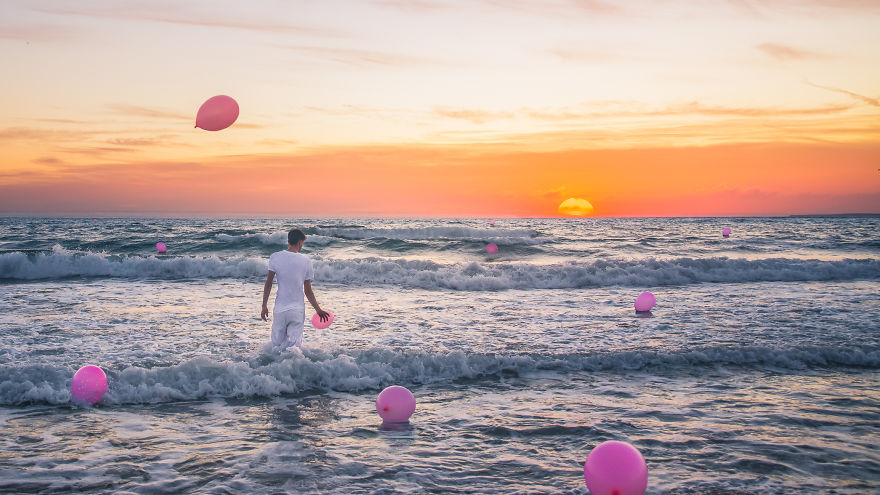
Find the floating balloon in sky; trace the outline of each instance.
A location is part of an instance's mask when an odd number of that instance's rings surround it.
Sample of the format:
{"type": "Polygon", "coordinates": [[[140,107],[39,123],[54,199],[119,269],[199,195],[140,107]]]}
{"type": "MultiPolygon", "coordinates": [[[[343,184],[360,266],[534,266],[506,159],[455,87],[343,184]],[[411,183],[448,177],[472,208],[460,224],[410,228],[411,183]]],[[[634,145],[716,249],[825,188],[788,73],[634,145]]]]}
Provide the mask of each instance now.
{"type": "Polygon", "coordinates": [[[415,399],[412,393],[404,387],[395,385],[385,388],[379,395],[376,401],[376,410],[384,422],[403,422],[408,421],[415,409],[416,405],[415,399]]]}
{"type": "Polygon", "coordinates": [[[104,394],[108,388],[108,383],[106,375],[100,367],[92,365],[88,365],[79,369],[73,377],[71,384],[71,392],[73,400],[78,403],[91,405],[100,401],[104,394]]]}
{"type": "Polygon", "coordinates": [[[730,236],[731,232],[731,228],[727,227],[729,228],[724,228],[722,232],[723,236],[726,237],[730,236]]]}
{"type": "Polygon", "coordinates": [[[158,242],[156,245],[157,252],[160,254],[165,254],[167,250],[166,245],[162,242],[158,242]]]}
{"type": "Polygon", "coordinates": [[[616,441],[606,441],[594,448],[587,457],[584,467],[584,476],[587,487],[592,495],[643,495],[647,487],[648,470],[642,454],[634,447],[626,442],[616,441]]]}
{"type": "Polygon", "coordinates": [[[645,311],[650,311],[655,304],[656,300],[654,295],[650,291],[645,291],[638,296],[635,301],[635,310],[640,312],[645,311]]]}
{"type": "Polygon", "coordinates": [[[498,252],[498,247],[495,243],[491,243],[486,246],[486,252],[490,254],[494,254],[498,252]]]}
{"type": "Polygon", "coordinates": [[[239,114],[239,107],[236,101],[231,97],[224,95],[219,95],[211,98],[204,102],[199,109],[197,114],[195,127],[210,131],[218,131],[226,128],[232,125],[236,120],[239,114]]]}
{"type": "Polygon", "coordinates": [[[335,317],[332,313],[328,313],[328,319],[325,321],[321,321],[320,317],[317,312],[312,316],[311,322],[314,327],[318,329],[325,329],[329,327],[332,323],[335,317]]]}

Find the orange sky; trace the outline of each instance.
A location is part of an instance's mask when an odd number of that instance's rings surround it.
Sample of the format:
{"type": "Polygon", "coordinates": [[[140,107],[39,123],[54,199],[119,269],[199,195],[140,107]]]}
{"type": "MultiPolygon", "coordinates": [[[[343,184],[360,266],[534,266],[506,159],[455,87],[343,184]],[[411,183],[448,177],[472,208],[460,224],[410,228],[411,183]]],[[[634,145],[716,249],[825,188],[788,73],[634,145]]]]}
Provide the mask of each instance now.
{"type": "Polygon", "coordinates": [[[770,215],[880,211],[880,68],[875,60],[880,46],[880,4],[826,0],[715,3],[562,1],[333,1],[311,3],[171,2],[147,9],[128,2],[9,1],[0,5],[0,61],[7,75],[0,82],[0,214],[156,214],[328,216],[556,216],[558,204],[570,196],[590,200],[597,216],[770,215]],[[199,104],[214,94],[230,94],[241,104],[240,119],[229,129],[212,133],[191,127],[199,104]]]}

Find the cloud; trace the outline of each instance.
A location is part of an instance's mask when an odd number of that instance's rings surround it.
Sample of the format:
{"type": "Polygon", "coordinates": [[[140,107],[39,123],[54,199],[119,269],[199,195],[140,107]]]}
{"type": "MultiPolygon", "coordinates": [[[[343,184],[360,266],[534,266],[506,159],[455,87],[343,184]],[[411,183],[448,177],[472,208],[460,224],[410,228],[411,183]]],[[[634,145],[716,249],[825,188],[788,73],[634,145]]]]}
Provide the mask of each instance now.
{"type": "Polygon", "coordinates": [[[434,109],[434,113],[438,116],[446,118],[465,120],[475,123],[481,124],[493,120],[502,120],[515,118],[515,114],[511,112],[496,111],[492,111],[476,109],[460,109],[445,107],[439,107],[434,109]]]}
{"type": "Polygon", "coordinates": [[[34,163],[49,165],[56,165],[64,162],[58,158],[54,157],[46,156],[48,157],[43,157],[37,158],[31,161],[34,163]]]}
{"type": "Polygon", "coordinates": [[[17,25],[0,25],[0,39],[4,39],[19,40],[29,42],[60,42],[69,41],[83,36],[83,31],[65,25],[57,24],[21,24],[17,25]]]}
{"type": "Polygon", "coordinates": [[[330,61],[353,66],[412,67],[444,64],[441,62],[424,58],[395,53],[367,50],[312,46],[282,46],[282,47],[306,56],[324,61],[330,61]]]}
{"type": "Polygon", "coordinates": [[[659,108],[651,108],[635,103],[609,102],[590,102],[568,107],[538,109],[525,107],[512,111],[494,111],[470,108],[437,107],[433,111],[434,115],[446,118],[464,120],[480,124],[491,121],[518,119],[531,119],[552,122],[565,122],[588,121],[593,122],[598,119],[640,119],[656,117],[680,116],[733,117],[750,117],[761,118],[836,115],[852,109],[855,105],[836,105],[796,108],[772,107],[741,107],[705,105],[697,101],[692,101],[659,108]]]}
{"type": "Polygon", "coordinates": [[[763,43],[755,47],[774,59],[783,61],[792,60],[823,59],[831,58],[830,56],[822,53],[799,49],[788,45],[776,43],[763,43]]]}
{"type": "Polygon", "coordinates": [[[810,82],[811,81],[806,81],[806,85],[807,84],[813,87],[843,94],[847,95],[855,99],[866,103],[870,105],[880,107],[880,99],[866,96],[850,91],[843,89],[832,87],[815,84],[810,82]]]}
{"type": "Polygon", "coordinates": [[[372,2],[375,5],[396,9],[409,12],[416,12],[420,13],[425,12],[434,12],[440,10],[448,9],[452,7],[449,3],[445,3],[437,1],[423,0],[377,0],[372,2]]]}
{"type": "Polygon", "coordinates": [[[11,128],[0,129],[0,141],[29,141],[58,142],[79,141],[92,136],[94,132],[75,130],[59,130],[53,129],[31,128],[15,127],[11,128]]]}
{"type": "Polygon", "coordinates": [[[574,11],[593,15],[596,14],[620,14],[624,11],[617,5],[596,0],[571,0],[555,1],[533,0],[483,0],[484,4],[506,10],[516,10],[558,16],[570,17],[574,11]]]}
{"type": "Polygon", "coordinates": [[[120,3],[101,8],[97,7],[92,8],[76,6],[36,9],[40,12],[63,15],[75,15],[96,18],[159,22],[182,25],[235,29],[264,32],[326,36],[340,36],[340,33],[324,28],[277,22],[261,19],[247,20],[240,15],[224,14],[222,9],[213,8],[208,12],[187,11],[180,3],[148,4],[120,3]]]}
{"type": "Polygon", "coordinates": [[[546,52],[568,62],[586,62],[590,63],[609,62],[616,62],[625,59],[630,59],[633,57],[604,52],[572,49],[568,48],[554,48],[546,52]]]}
{"type": "Polygon", "coordinates": [[[113,113],[126,116],[144,117],[161,119],[182,120],[194,121],[194,116],[181,114],[153,108],[124,104],[109,104],[108,106],[113,113]]]}

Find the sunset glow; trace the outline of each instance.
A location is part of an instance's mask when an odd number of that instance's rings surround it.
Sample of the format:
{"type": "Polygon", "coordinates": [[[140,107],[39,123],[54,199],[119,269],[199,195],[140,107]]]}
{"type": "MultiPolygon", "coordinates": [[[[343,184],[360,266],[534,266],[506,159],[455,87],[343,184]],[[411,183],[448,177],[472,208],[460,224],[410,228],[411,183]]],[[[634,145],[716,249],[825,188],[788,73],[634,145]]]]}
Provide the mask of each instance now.
{"type": "Polygon", "coordinates": [[[270,214],[296,216],[385,215],[466,216],[559,216],[566,198],[590,198],[598,216],[771,215],[880,211],[880,66],[875,62],[880,43],[880,3],[813,0],[757,3],[626,2],[403,2],[378,0],[293,3],[188,2],[146,6],[127,2],[10,1],[0,5],[0,59],[6,75],[0,84],[0,214],[270,214]],[[196,110],[209,96],[232,95],[241,107],[238,122],[221,132],[193,128],[196,110]]]}

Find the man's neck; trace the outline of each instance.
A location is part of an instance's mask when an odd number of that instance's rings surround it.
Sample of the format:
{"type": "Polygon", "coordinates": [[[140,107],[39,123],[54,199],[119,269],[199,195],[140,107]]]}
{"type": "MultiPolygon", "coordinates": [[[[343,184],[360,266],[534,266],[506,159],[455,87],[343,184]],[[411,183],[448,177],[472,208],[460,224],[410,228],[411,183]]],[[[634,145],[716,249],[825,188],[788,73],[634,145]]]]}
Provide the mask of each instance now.
{"type": "Polygon", "coordinates": [[[296,246],[290,246],[290,244],[287,250],[287,251],[291,252],[298,253],[300,252],[301,248],[296,246]]]}

